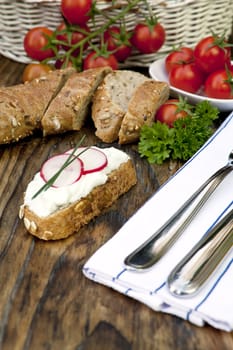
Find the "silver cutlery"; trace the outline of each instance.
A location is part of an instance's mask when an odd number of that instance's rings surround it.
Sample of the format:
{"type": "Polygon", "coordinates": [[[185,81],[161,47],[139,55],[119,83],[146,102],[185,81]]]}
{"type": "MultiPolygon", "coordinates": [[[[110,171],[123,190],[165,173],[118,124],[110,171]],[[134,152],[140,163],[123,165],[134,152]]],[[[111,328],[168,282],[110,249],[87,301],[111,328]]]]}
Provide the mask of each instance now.
{"type": "Polygon", "coordinates": [[[205,282],[207,282],[209,278],[216,268],[233,245],[233,208],[222,220],[208,232],[203,237],[193,248],[177,265],[171,272],[168,277],[167,282],[168,289],[173,295],[183,297],[192,295],[198,292],[205,282]]]}
{"type": "Polygon", "coordinates": [[[233,151],[232,149],[229,155],[227,164],[218,170],[199,187],[199,188],[163,226],[151,236],[151,237],[125,258],[124,263],[127,268],[135,270],[143,270],[148,268],[155,264],[168,250],[180,236],[183,231],[203,206],[214,191],[223,180],[233,169],[233,151]]]}

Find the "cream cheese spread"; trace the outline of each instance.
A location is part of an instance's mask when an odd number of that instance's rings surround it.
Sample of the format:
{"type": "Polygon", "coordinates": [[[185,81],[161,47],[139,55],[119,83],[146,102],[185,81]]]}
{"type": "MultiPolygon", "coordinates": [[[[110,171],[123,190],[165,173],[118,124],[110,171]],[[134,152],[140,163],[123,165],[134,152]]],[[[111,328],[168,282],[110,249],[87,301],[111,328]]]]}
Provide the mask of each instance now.
{"type": "Polygon", "coordinates": [[[32,199],[33,196],[45,183],[39,172],[34,176],[33,180],[29,183],[25,193],[24,201],[24,205],[28,206],[30,210],[40,217],[45,217],[55,212],[60,209],[64,208],[73,203],[87,196],[94,188],[107,182],[108,176],[112,171],[118,168],[121,164],[126,162],[129,160],[129,156],[124,152],[112,147],[100,149],[107,156],[108,162],[107,166],[102,170],[82,175],[78,181],[72,184],[65,186],[54,188],[56,187],[49,187],[46,191],[42,191],[38,196],[32,199]]]}

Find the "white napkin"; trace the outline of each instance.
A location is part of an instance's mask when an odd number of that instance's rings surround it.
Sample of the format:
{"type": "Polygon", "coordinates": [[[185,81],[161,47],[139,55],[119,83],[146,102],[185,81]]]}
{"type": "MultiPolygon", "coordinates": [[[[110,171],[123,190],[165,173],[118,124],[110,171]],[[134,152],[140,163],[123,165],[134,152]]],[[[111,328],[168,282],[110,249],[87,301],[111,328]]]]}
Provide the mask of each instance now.
{"type": "Polygon", "coordinates": [[[233,111],[215,133],[201,149],[140,208],[110,240],[101,247],[85,264],[83,270],[84,275],[96,282],[101,283],[114,289],[147,305],[152,309],[176,315],[202,327],[206,322],[214,327],[227,331],[233,331],[233,247],[229,252],[221,264],[208,281],[195,296],[182,298],[172,296],[167,289],[166,280],[169,273],[180,260],[219,218],[227,213],[233,206],[233,172],[229,174],[216,190],[204,206],[171,249],[162,257],[160,261],[151,268],[143,272],[128,271],[124,265],[124,258],[153,234],[192,194],[201,184],[219,168],[227,163],[229,153],[233,148],[233,111]]]}

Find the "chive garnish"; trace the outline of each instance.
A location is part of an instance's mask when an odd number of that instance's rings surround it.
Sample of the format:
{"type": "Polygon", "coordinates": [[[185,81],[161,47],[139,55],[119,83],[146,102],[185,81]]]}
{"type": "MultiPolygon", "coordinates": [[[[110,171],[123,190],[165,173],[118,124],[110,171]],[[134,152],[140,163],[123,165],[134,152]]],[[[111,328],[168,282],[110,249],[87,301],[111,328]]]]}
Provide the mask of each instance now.
{"type": "Polygon", "coordinates": [[[84,149],[75,156],[74,155],[77,149],[79,148],[83,141],[85,137],[85,134],[74,148],[67,159],[57,172],[35,193],[32,197],[32,199],[35,199],[41,192],[45,191],[51,187],[64,169],[68,166],[83,153],[88,149],[91,147],[89,146],[84,149]]]}

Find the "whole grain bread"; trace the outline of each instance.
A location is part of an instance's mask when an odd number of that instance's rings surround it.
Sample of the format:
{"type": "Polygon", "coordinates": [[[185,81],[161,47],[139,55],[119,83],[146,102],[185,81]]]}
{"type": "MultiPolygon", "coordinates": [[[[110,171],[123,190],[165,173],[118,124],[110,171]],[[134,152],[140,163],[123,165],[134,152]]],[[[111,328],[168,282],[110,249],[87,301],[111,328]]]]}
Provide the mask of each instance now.
{"type": "Polygon", "coordinates": [[[96,130],[96,135],[103,141],[109,143],[116,141],[120,130],[122,121],[127,111],[129,102],[133,94],[139,85],[150,79],[142,74],[134,71],[126,70],[117,70],[107,75],[99,86],[94,96],[92,106],[92,117],[96,130]]]}
{"type": "Polygon", "coordinates": [[[153,123],[155,115],[157,110],[169,97],[169,88],[168,84],[164,82],[160,82],[152,80],[147,80],[139,86],[134,92],[129,102],[127,111],[123,119],[119,133],[119,144],[131,143],[135,142],[139,139],[140,135],[140,131],[143,125],[150,125],[153,123]]]}
{"type": "Polygon", "coordinates": [[[91,101],[96,90],[99,85],[107,74],[111,72],[111,67],[101,67],[98,68],[86,70],[80,73],[74,73],[67,81],[56,96],[51,102],[43,117],[41,122],[44,135],[59,133],[71,130],[80,130],[88,114],[91,101]]]}
{"type": "Polygon", "coordinates": [[[49,72],[46,76],[33,80],[24,84],[20,84],[9,87],[2,87],[0,90],[0,144],[8,143],[16,141],[32,134],[36,129],[40,129],[41,125],[41,119],[45,112],[51,100],[53,99],[69,77],[75,70],[71,68],[63,70],[57,70],[49,72]]]}
{"type": "Polygon", "coordinates": [[[65,208],[61,209],[46,217],[40,217],[30,210],[28,206],[21,206],[19,215],[24,221],[26,229],[33,235],[44,240],[56,240],[65,238],[79,231],[81,227],[91,221],[95,217],[99,215],[106,208],[112,205],[118,198],[120,196],[129,190],[137,182],[135,169],[130,158],[127,162],[123,163],[115,170],[108,175],[108,179],[106,183],[96,187],[85,197],[70,205],[65,208]]]}

